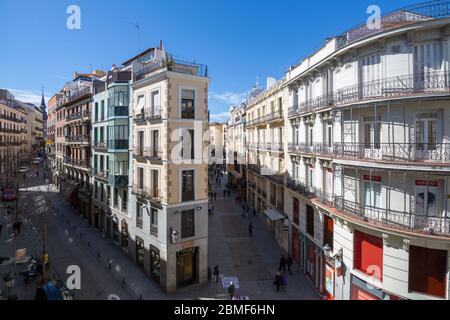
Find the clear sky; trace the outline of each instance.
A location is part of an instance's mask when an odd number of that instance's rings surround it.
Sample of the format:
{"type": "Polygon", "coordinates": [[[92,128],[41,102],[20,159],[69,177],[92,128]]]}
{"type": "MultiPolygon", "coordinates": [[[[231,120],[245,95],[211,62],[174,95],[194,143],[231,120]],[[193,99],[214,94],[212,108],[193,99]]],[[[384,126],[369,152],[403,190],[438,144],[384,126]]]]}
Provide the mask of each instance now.
{"type": "Polygon", "coordinates": [[[91,69],[109,70],[112,64],[118,65],[138,53],[139,45],[137,29],[132,24],[139,23],[141,31],[140,48],[157,47],[162,38],[166,48],[175,58],[207,64],[212,79],[209,106],[213,120],[225,120],[230,105],[240,103],[259,76],[261,85],[265,86],[267,76],[272,76],[278,79],[283,76],[285,70],[319,47],[326,37],[343,31],[368,19],[366,11],[369,5],[376,4],[384,12],[420,2],[401,0],[342,0],[338,1],[262,0],[130,0],[126,1],[110,0],[41,0],[35,1],[13,0],[0,0],[0,88],[8,88],[20,99],[40,103],[40,87],[44,86],[47,99],[60,89],[64,83],[71,80],[74,71],[87,72],[91,69]],[[67,7],[74,4],[81,8],[81,30],[70,30],[66,28],[67,7]]]}

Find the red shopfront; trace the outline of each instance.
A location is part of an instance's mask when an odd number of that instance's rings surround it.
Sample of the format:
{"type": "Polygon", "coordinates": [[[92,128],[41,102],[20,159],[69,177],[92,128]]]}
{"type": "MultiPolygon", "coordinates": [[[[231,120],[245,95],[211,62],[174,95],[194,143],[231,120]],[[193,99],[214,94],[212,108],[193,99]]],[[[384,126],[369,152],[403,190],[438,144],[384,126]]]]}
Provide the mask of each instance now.
{"type": "Polygon", "coordinates": [[[291,255],[293,260],[298,263],[300,263],[300,236],[299,232],[297,228],[293,226],[292,229],[292,251],[291,255]]]}

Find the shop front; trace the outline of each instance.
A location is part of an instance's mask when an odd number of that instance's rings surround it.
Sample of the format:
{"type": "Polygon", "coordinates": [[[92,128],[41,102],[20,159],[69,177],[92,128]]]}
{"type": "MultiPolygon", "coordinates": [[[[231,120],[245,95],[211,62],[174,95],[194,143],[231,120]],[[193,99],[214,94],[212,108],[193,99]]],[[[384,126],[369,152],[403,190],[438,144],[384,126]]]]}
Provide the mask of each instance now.
{"type": "Polygon", "coordinates": [[[317,291],[323,294],[324,288],[324,280],[325,258],[323,248],[319,246],[307,236],[304,233],[300,232],[300,249],[301,269],[305,274],[306,276],[311,282],[317,291]]]}
{"type": "Polygon", "coordinates": [[[128,225],[125,219],[122,219],[121,224],[121,247],[126,251],[128,251],[128,247],[129,243],[128,238],[129,240],[128,225]]]}
{"type": "Polygon", "coordinates": [[[324,284],[323,293],[327,300],[334,300],[335,298],[335,279],[336,275],[335,268],[335,262],[327,258],[325,258],[324,271],[324,284]]]}
{"type": "Polygon", "coordinates": [[[188,248],[177,252],[176,261],[176,270],[177,288],[180,288],[191,285],[198,282],[198,271],[199,247],[193,248],[188,248]]]}
{"type": "Polygon", "coordinates": [[[351,300],[384,300],[384,294],[382,290],[377,288],[352,274],[351,281],[351,300]]]}

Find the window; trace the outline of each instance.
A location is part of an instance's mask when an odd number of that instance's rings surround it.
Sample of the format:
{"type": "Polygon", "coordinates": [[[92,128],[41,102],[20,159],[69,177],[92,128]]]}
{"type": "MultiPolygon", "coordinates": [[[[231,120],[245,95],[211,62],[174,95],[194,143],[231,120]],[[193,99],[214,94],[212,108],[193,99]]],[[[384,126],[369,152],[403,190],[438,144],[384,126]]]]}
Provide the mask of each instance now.
{"type": "Polygon", "coordinates": [[[311,188],[315,187],[314,186],[314,178],[315,180],[314,172],[314,168],[310,166],[308,166],[307,169],[307,186],[311,188]]]}
{"type": "Polygon", "coordinates": [[[158,237],[158,210],[151,208],[150,217],[150,234],[155,237],[158,237]]]}
{"type": "Polygon", "coordinates": [[[314,237],[314,208],[309,205],[306,205],[306,229],[307,233],[313,237],[314,237]]]}
{"type": "Polygon", "coordinates": [[[439,193],[438,190],[439,183],[436,181],[416,180],[415,187],[415,213],[422,215],[431,216],[437,216],[438,214],[439,193]]]}
{"type": "Polygon", "coordinates": [[[123,191],[122,196],[122,211],[126,212],[127,210],[127,191],[123,191]]]}
{"type": "Polygon", "coordinates": [[[373,180],[379,180],[382,178],[380,177],[372,177],[372,183],[370,180],[370,176],[365,176],[364,179],[365,180],[364,185],[365,204],[367,207],[380,208],[381,208],[381,183],[377,182],[373,180]]]}
{"type": "Polygon", "coordinates": [[[136,109],[137,113],[142,113],[144,110],[145,104],[144,95],[142,94],[137,97],[137,102],[136,109]]]}
{"type": "Polygon", "coordinates": [[[195,222],[195,211],[193,208],[192,210],[188,210],[184,211],[181,212],[181,237],[182,239],[192,237],[195,235],[195,230],[194,226],[195,222]]]}
{"type": "Polygon", "coordinates": [[[186,171],[182,171],[182,201],[190,201],[195,200],[195,196],[194,183],[195,183],[194,178],[194,170],[184,170],[186,171]]]}
{"type": "Polygon", "coordinates": [[[416,120],[416,150],[421,151],[436,150],[437,134],[437,126],[436,128],[437,120],[437,115],[433,114],[420,114],[418,120],[416,120]]]}
{"type": "Polygon", "coordinates": [[[140,229],[143,229],[143,205],[139,203],[137,203],[136,206],[136,227],[140,229]]]}
{"type": "Polygon", "coordinates": [[[374,117],[365,117],[364,120],[364,135],[365,149],[370,149],[379,150],[381,147],[380,143],[381,141],[381,118],[379,115],[374,121],[374,117]]]}
{"type": "Polygon", "coordinates": [[[100,118],[101,116],[100,120],[103,121],[105,118],[105,102],[103,99],[101,102],[101,111],[100,118]]]}
{"type": "Polygon", "coordinates": [[[138,237],[136,237],[136,262],[140,267],[144,267],[144,261],[145,253],[144,240],[138,237]]]}
{"type": "Polygon", "coordinates": [[[142,190],[143,188],[144,190],[144,168],[139,167],[138,170],[138,188],[142,190]]]}
{"type": "Polygon", "coordinates": [[[181,95],[181,118],[186,119],[194,119],[195,117],[195,91],[193,90],[184,90],[183,88],[181,95]]]}
{"type": "Polygon", "coordinates": [[[444,250],[439,250],[413,246],[409,246],[409,290],[411,291],[423,293],[445,298],[446,292],[446,282],[447,260],[448,251],[444,250]]]}
{"type": "Polygon", "coordinates": [[[153,116],[158,115],[160,115],[161,111],[160,106],[160,96],[159,91],[155,91],[151,93],[152,114],[153,116]]]}
{"type": "Polygon", "coordinates": [[[334,224],[332,218],[326,215],[324,215],[324,234],[323,245],[329,245],[332,250],[333,248],[333,238],[334,224]]]}
{"type": "Polygon", "coordinates": [[[294,197],[293,200],[293,222],[298,225],[299,225],[299,219],[300,215],[299,210],[299,201],[298,199],[294,197]]]}
{"type": "Polygon", "coordinates": [[[381,281],[383,272],[383,243],[382,238],[374,236],[355,230],[354,239],[354,268],[359,270],[381,281]]]}
{"type": "Polygon", "coordinates": [[[114,208],[118,208],[118,189],[116,188],[114,188],[113,201],[113,206],[114,208]]]}
{"type": "Polygon", "coordinates": [[[182,159],[191,159],[191,160],[195,159],[194,134],[194,130],[190,129],[188,129],[183,131],[183,135],[181,138],[183,147],[181,151],[181,155],[182,159]]]}
{"type": "Polygon", "coordinates": [[[313,125],[308,125],[308,146],[313,146],[314,140],[314,129],[313,125]]]}
{"type": "Polygon", "coordinates": [[[98,102],[95,102],[94,112],[95,114],[95,122],[99,121],[98,120],[98,102]]]}

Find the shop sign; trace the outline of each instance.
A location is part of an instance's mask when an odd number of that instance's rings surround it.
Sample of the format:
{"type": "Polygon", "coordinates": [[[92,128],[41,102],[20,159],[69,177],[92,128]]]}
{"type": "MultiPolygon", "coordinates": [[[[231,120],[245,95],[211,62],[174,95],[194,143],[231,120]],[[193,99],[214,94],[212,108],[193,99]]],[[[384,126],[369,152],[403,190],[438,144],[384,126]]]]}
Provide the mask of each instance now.
{"type": "Polygon", "coordinates": [[[416,181],[416,186],[424,186],[426,187],[428,182],[428,187],[438,187],[438,182],[436,181],[417,180],[416,181]]]}
{"type": "Polygon", "coordinates": [[[364,175],[364,180],[367,181],[381,182],[382,181],[382,177],[380,176],[376,176],[364,175]]]}

